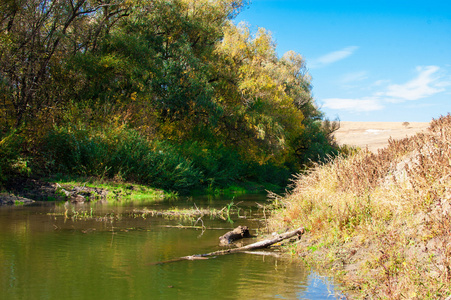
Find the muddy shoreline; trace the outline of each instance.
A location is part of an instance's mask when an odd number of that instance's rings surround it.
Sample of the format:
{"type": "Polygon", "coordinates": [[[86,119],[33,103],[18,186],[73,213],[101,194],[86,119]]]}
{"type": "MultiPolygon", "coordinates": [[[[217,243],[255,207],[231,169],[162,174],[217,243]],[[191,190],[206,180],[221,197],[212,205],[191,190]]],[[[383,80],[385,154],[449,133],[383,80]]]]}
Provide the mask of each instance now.
{"type": "Polygon", "coordinates": [[[118,199],[122,197],[131,195],[136,187],[132,184],[126,185],[126,192],[100,187],[89,187],[82,183],[76,184],[61,184],[40,179],[24,177],[14,177],[4,184],[4,191],[0,193],[0,205],[26,204],[30,204],[36,201],[69,201],[73,203],[80,203],[94,201],[106,201],[107,197],[118,199]]]}

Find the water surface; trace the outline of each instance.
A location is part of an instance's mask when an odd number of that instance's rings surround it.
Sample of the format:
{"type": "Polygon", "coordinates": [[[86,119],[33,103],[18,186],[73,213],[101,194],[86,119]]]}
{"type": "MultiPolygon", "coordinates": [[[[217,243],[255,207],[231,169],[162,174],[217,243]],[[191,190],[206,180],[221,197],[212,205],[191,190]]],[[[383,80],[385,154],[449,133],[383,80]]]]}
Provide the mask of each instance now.
{"type": "Polygon", "coordinates": [[[265,227],[261,219],[261,213],[255,203],[265,199],[261,196],[247,196],[233,200],[240,208],[240,214],[228,220],[215,219],[205,216],[200,220],[193,218],[144,217],[132,212],[145,208],[166,210],[172,207],[224,207],[231,203],[231,199],[196,198],[158,203],[145,202],[110,205],[90,204],[76,206],[60,203],[41,203],[33,206],[13,207],[0,207],[0,288],[4,299],[220,299],[335,299],[331,292],[333,288],[327,280],[310,273],[298,262],[275,257],[251,254],[236,254],[220,256],[209,260],[186,261],[158,264],[158,262],[171,260],[183,256],[206,253],[219,250],[218,237],[238,225],[246,225],[254,229],[265,227]],[[195,225],[205,225],[207,230],[174,227],[179,225],[190,226],[195,225]]]}

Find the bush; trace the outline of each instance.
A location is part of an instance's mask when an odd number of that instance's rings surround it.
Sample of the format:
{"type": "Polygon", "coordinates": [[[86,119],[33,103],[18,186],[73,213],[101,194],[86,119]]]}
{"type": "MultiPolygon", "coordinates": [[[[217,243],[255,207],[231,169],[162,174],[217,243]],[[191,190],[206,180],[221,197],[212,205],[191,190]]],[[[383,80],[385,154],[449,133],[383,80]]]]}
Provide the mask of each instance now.
{"type": "Polygon", "coordinates": [[[203,172],[203,185],[210,187],[225,187],[242,179],[244,171],[244,165],[241,158],[238,153],[221,145],[219,146],[207,146],[196,142],[189,144],[184,144],[179,146],[180,152],[184,154],[184,156],[192,158],[193,163],[203,172]]]}
{"type": "Polygon", "coordinates": [[[263,183],[270,183],[276,185],[280,187],[286,187],[292,174],[288,167],[277,166],[270,162],[261,165],[257,163],[250,163],[247,172],[247,176],[248,180],[263,183]]]}
{"type": "Polygon", "coordinates": [[[13,132],[1,137],[0,135],[0,182],[4,182],[11,176],[15,174],[28,174],[30,170],[27,165],[27,159],[21,156],[21,146],[23,142],[23,138],[19,135],[13,132]]]}
{"type": "Polygon", "coordinates": [[[269,162],[263,165],[250,161],[245,161],[236,150],[220,145],[209,145],[205,143],[197,142],[174,145],[164,141],[149,140],[135,130],[123,127],[115,128],[89,128],[82,126],[65,126],[53,128],[43,139],[40,149],[42,162],[40,167],[48,174],[58,173],[137,182],[158,188],[185,193],[193,189],[204,188],[224,188],[236,183],[250,181],[258,183],[268,183],[280,186],[286,186],[293,171],[290,167],[269,162]]]}
{"type": "Polygon", "coordinates": [[[165,189],[184,192],[199,185],[202,178],[202,174],[191,161],[178,154],[174,147],[164,143],[149,141],[135,131],[127,128],[97,130],[72,127],[59,127],[48,133],[43,142],[42,152],[45,157],[45,169],[49,172],[56,172],[69,173],[77,175],[103,177],[137,182],[165,189]]]}

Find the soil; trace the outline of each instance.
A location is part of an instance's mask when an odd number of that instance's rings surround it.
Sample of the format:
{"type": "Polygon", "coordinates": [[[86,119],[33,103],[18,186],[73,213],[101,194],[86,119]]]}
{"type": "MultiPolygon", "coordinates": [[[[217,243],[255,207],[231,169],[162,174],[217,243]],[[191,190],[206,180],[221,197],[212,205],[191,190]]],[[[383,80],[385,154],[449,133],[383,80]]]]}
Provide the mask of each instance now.
{"type": "Polygon", "coordinates": [[[36,201],[58,200],[62,200],[60,196],[56,192],[56,184],[46,182],[36,179],[24,177],[13,177],[6,182],[4,186],[6,192],[0,194],[0,205],[5,204],[12,204],[16,201],[24,203],[28,203],[36,201]]]}
{"type": "Polygon", "coordinates": [[[105,189],[100,188],[82,187],[69,188],[64,186],[61,186],[57,183],[52,183],[37,179],[25,177],[14,177],[7,182],[4,186],[6,192],[0,193],[0,205],[20,203],[27,204],[37,201],[63,201],[65,200],[73,202],[82,202],[89,201],[89,197],[94,195],[98,198],[102,199],[106,198],[108,191],[105,189]]]}
{"type": "Polygon", "coordinates": [[[375,152],[379,149],[387,147],[389,138],[397,139],[401,139],[412,136],[420,132],[426,131],[429,126],[429,122],[344,122],[340,122],[340,128],[335,133],[335,137],[338,143],[341,145],[345,144],[351,146],[356,146],[362,148],[368,147],[369,151],[375,152]]]}

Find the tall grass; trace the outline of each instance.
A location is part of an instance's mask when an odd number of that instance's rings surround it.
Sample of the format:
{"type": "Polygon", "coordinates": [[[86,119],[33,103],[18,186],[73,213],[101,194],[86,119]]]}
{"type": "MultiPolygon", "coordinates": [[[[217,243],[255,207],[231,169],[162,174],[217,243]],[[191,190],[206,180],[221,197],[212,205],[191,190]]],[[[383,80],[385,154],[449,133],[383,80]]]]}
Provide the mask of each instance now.
{"type": "Polygon", "coordinates": [[[41,162],[37,169],[44,169],[47,174],[59,173],[125,181],[131,181],[170,191],[185,193],[197,189],[207,189],[226,188],[238,182],[253,180],[261,183],[268,182],[282,185],[290,175],[287,170],[270,165],[259,165],[244,161],[237,152],[220,145],[214,146],[197,143],[172,144],[168,142],[148,139],[135,130],[123,127],[113,128],[94,128],[82,126],[64,126],[54,128],[44,137],[40,147],[41,158],[36,160],[41,162]]]}
{"type": "Polygon", "coordinates": [[[225,188],[240,182],[251,181],[262,183],[267,182],[278,185],[282,185],[286,183],[290,174],[288,170],[269,164],[265,165],[244,161],[238,152],[221,145],[210,145],[197,142],[176,144],[166,141],[150,140],[135,130],[124,127],[110,127],[94,128],[82,125],[78,126],[67,126],[55,127],[43,138],[40,149],[41,158],[35,160],[41,163],[34,169],[43,169],[48,174],[60,173],[65,174],[86,176],[123,181],[131,181],[170,191],[185,193],[194,190],[225,188]]]}
{"type": "Polygon", "coordinates": [[[407,299],[444,299],[451,294],[451,118],[449,114],[431,122],[428,132],[398,141],[390,140],[389,146],[375,153],[363,150],[347,158],[339,157],[324,165],[318,166],[305,175],[299,176],[294,183],[294,190],[287,196],[276,201],[282,205],[273,214],[271,225],[274,229],[290,226],[304,226],[309,232],[305,242],[298,246],[296,253],[311,263],[330,269],[342,280],[344,286],[358,298],[407,299]]]}
{"type": "Polygon", "coordinates": [[[184,192],[199,185],[202,177],[201,171],[195,167],[192,162],[178,153],[174,148],[167,144],[148,140],[134,130],[123,128],[91,129],[71,127],[60,127],[53,130],[45,137],[42,148],[46,170],[50,173],[58,172],[71,174],[137,182],[150,185],[154,187],[170,190],[184,192]]]}
{"type": "Polygon", "coordinates": [[[179,146],[178,147],[178,151],[187,157],[190,157],[193,163],[202,171],[203,177],[202,182],[204,186],[211,187],[228,187],[230,184],[240,180],[245,171],[245,165],[237,152],[220,145],[215,147],[204,145],[198,142],[193,142],[189,144],[185,143],[179,146]]]}

